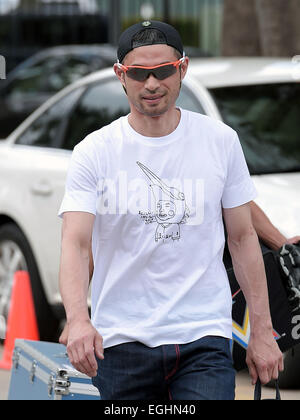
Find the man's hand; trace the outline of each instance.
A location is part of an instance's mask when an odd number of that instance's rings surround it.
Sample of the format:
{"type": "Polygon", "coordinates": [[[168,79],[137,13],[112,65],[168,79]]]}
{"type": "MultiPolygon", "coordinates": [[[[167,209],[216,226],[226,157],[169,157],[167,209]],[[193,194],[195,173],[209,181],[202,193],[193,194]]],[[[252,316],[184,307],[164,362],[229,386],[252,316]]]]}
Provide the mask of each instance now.
{"type": "Polygon", "coordinates": [[[64,329],[62,332],[59,338],[59,343],[64,345],[67,346],[68,340],[68,326],[66,323],[64,329]]]}
{"type": "Polygon", "coordinates": [[[251,215],[251,206],[247,204],[236,208],[223,210],[226,225],[228,234],[228,245],[232,258],[235,274],[243,292],[249,309],[249,313],[251,329],[251,334],[246,358],[253,384],[257,382],[258,376],[264,385],[274,379],[278,379],[279,371],[283,371],[283,356],[274,338],[270,311],[267,281],[264,263],[256,232],[253,227],[251,215]]]}
{"type": "Polygon", "coordinates": [[[64,333],[65,334],[59,339],[64,341],[68,333],[67,346],[67,351],[71,364],[79,371],[85,374],[91,378],[97,376],[98,365],[96,359],[95,354],[100,360],[104,360],[103,340],[101,336],[93,326],[89,320],[84,321],[75,321],[70,323],[64,333]]]}
{"type": "Polygon", "coordinates": [[[275,340],[272,332],[265,334],[266,330],[264,330],[264,334],[259,337],[251,337],[250,340],[247,352],[247,358],[246,360],[252,380],[252,384],[255,385],[259,377],[262,384],[264,385],[268,383],[272,380],[277,380],[279,376],[279,372],[283,372],[284,368],[283,356],[275,340]]]}
{"type": "Polygon", "coordinates": [[[295,236],[295,237],[287,239],[285,243],[288,244],[300,244],[300,236],[295,236]]]}

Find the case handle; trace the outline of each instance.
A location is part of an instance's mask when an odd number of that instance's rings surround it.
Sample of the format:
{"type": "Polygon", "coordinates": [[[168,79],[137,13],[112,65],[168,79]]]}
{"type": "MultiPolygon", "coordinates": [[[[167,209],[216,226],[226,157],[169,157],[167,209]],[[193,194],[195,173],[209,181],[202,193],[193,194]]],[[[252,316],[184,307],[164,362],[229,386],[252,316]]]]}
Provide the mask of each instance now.
{"type": "MultiPolygon", "coordinates": [[[[260,379],[258,379],[258,380],[255,387],[254,395],[254,399],[255,401],[262,400],[262,388],[260,379]]],[[[275,383],[276,389],[276,399],[274,400],[279,400],[280,402],[281,398],[279,386],[278,380],[277,379],[275,383]]]]}

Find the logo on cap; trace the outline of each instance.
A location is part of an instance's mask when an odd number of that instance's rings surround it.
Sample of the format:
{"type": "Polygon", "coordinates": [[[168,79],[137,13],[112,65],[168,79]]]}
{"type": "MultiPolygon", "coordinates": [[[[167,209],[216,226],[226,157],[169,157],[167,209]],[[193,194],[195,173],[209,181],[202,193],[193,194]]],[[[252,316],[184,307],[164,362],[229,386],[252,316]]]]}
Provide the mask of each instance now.
{"type": "Polygon", "coordinates": [[[147,27],[151,26],[152,23],[150,21],[146,21],[141,24],[145,27],[147,27]]]}

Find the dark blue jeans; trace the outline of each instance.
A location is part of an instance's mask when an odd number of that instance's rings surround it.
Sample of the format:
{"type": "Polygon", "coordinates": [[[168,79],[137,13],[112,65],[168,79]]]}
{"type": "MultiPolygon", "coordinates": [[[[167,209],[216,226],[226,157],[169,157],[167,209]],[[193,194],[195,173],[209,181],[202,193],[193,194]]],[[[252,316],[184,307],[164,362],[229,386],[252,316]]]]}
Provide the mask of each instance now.
{"type": "Polygon", "coordinates": [[[98,360],[98,376],[93,379],[93,383],[99,390],[102,400],[235,400],[235,375],[230,348],[230,341],[221,337],[209,336],[189,344],[179,345],[165,345],[154,348],[150,348],[138,342],[127,343],[105,349],[105,360],[98,360]]]}

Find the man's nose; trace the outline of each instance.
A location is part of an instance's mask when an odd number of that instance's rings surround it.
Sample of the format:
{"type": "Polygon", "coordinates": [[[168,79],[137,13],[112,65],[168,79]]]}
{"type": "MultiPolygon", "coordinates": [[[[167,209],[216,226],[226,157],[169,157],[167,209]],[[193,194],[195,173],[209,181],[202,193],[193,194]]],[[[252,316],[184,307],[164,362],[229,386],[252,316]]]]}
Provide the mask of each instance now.
{"type": "Polygon", "coordinates": [[[145,88],[150,91],[155,91],[160,85],[160,83],[158,79],[151,73],[147,79],[145,83],[145,88]]]}

